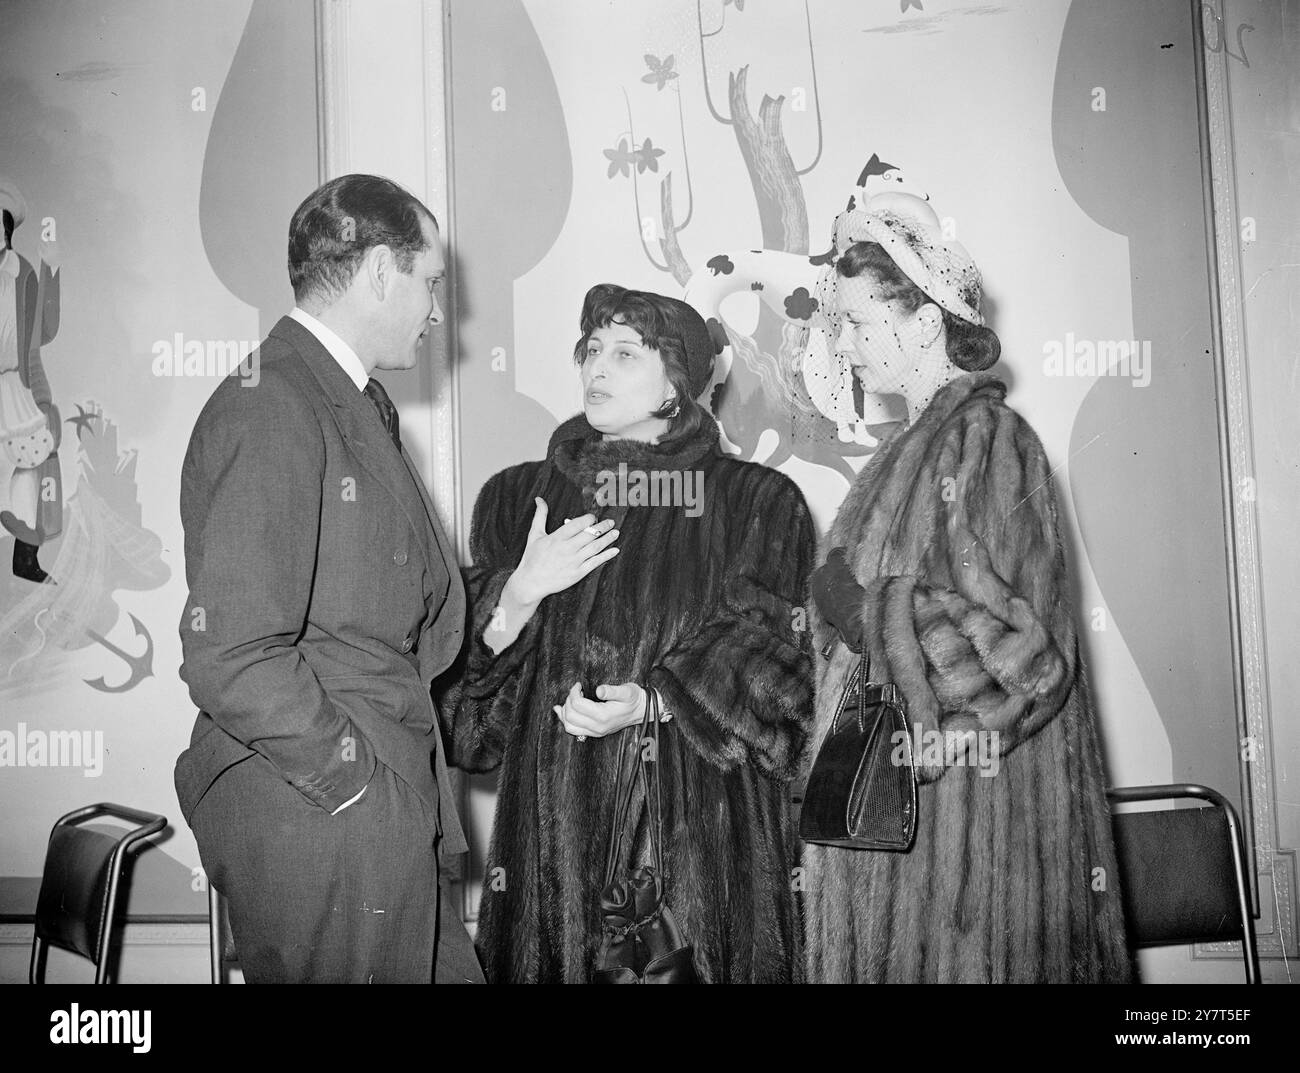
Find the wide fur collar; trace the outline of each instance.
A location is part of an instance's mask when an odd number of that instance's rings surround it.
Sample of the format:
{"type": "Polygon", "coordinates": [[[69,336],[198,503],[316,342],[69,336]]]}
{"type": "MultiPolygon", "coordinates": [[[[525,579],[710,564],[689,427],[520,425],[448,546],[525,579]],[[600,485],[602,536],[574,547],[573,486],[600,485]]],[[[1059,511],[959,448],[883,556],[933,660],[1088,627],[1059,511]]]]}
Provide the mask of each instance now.
{"type": "Polygon", "coordinates": [[[716,422],[707,413],[699,430],[684,442],[662,445],[623,439],[607,440],[587,422],[585,415],[580,413],[559,426],[553,434],[548,449],[548,460],[577,487],[585,489],[594,486],[598,472],[616,470],[621,462],[629,468],[657,471],[682,471],[697,465],[707,455],[717,450],[719,431],[716,422]]]}
{"type": "Polygon", "coordinates": [[[940,389],[917,421],[917,425],[941,425],[966,401],[976,396],[988,396],[998,401],[1004,400],[1007,390],[1006,385],[996,374],[989,372],[975,372],[960,376],[940,389]]]}

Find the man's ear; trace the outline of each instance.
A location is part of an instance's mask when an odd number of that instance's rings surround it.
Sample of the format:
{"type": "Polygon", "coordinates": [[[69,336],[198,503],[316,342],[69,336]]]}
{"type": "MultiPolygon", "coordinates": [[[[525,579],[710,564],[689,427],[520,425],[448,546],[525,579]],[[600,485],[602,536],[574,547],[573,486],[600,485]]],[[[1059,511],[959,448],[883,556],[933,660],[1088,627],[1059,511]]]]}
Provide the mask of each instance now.
{"type": "Polygon", "coordinates": [[[386,245],[380,244],[369,249],[364,256],[360,273],[363,277],[369,290],[376,299],[382,301],[391,289],[396,269],[395,259],[390,248],[386,245]]]}

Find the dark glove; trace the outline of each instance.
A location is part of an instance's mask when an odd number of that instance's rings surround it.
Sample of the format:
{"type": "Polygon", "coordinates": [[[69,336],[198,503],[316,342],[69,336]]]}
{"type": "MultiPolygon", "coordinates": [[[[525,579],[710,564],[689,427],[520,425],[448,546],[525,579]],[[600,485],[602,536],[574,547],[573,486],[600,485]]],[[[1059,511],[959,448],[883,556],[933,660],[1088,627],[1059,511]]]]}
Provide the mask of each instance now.
{"type": "Polygon", "coordinates": [[[857,581],[847,563],[845,547],[836,547],[830,551],[825,563],[812,573],[811,590],[814,601],[823,618],[838,631],[845,644],[854,652],[862,652],[862,630],[861,617],[864,589],[857,581]]]}

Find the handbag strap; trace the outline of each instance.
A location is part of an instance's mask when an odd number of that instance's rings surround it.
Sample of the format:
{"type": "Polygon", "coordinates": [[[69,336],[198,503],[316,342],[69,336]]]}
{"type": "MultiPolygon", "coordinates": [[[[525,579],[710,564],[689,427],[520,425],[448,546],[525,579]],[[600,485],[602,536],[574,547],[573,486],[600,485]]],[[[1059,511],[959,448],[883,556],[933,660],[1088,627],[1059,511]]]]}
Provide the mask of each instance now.
{"type": "MultiPolygon", "coordinates": [[[[662,806],[661,785],[658,768],[659,744],[659,702],[656,692],[647,686],[645,690],[647,697],[645,713],[636,730],[637,765],[649,815],[648,826],[652,854],[657,874],[662,875],[661,843],[662,839],[662,806]],[[650,776],[646,773],[647,762],[642,754],[647,725],[653,725],[653,732],[655,765],[650,776]]],[[[615,786],[615,809],[614,824],[609,843],[605,874],[605,886],[613,882],[621,855],[623,836],[635,791],[637,776],[629,777],[626,794],[623,789],[624,748],[620,746],[615,786]]],[[[626,742],[626,731],[634,728],[628,727],[621,734],[626,742]]]]}
{"type": "MultiPolygon", "coordinates": [[[[645,794],[646,806],[649,813],[647,827],[656,874],[663,878],[664,874],[662,861],[663,819],[662,790],[660,768],[660,709],[658,695],[654,689],[647,686],[646,720],[653,727],[653,760],[647,761],[642,754],[639,767],[645,794]],[[650,773],[647,777],[647,768],[650,764],[650,773]]],[[[643,725],[642,743],[644,747],[644,729],[643,725]]]]}

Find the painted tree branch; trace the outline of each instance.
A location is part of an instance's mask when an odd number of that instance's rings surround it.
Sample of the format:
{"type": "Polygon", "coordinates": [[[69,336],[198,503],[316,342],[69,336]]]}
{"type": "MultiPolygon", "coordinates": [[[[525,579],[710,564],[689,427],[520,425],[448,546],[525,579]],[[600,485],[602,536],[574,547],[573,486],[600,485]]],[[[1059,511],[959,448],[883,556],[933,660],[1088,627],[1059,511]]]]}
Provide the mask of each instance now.
{"type": "Polygon", "coordinates": [[[796,174],[801,176],[813,170],[819,162],[823,151],[824,144],[822,120],[820,109],[820,100],[815,61],[815,53],[812,42],[811,23],[807,0],[805,0],[805,15],[810,64],[811,69],[818,142],[817,152],[813,160],[806,168],[799,170],[796,174]]]}
{"type": "Polygon", "coordinates": [[[757,122],[752,115],[746,100],[748,64],[729,77],[729,96],[737,142],[751,178],[760,217],[764,247],[805,255],[809,250],[807,211],[799,178],[782,131],[781,112],[784,97],[773,98],[765,94],[760,104],[757,122]]]}
{"type": "Polygon", "coordinates": [[[668,173],[660,182],[661,214],[664,236],[659,242],[666,262],[671,268],[672,273],[678,284],[684,288],[690,280],[692,274],[690,266],[682,252],[677,237],[686,224],[675,226],[673,219],[672,192],[672,173],[668,173]]]}
{"type": "Polygon", "coordinates": [[[705,37],[710,37],[719,34],[725,24],[726,13],[724,8],[722,21],[717,30],[713,31],[706,35],[703,30],[702,17],[702,0],[697,0],[697,19],[699,43],[704,91],[707,106],[713,118],[718,122],[724,125],[730,125],[732,121],[722,116],[715,108],[711,98],[705,41],[705,37]]]}
{"type": "MultiPolygon", "coordinates": [[[[688,148],[684,123],[684,114],[680,89],[677,91],[679,110],[679,127],[686,178],[688,202],[688,209],[685,219],[676,228],[677,233],[688,227],[693,216],[694,207],[693,188],[690,169],[688,148]]],[[[665,220],[665,228],[667,224],[665,220]]]]}
{"type": "MultiPolygon", "coordinates": [[[[634,167],[631,176],[634,195],[634,209],[636,221],[636,229],[644,252],[647,258],[656,269],[665,272],[672,272],[669,266],[656,261],[646,241],[645,228],[639,201],[639,185],[636,179],[640,169],[634,167]]],[[[629,136],[634,147],[636,140],[629,99],[624,89],[625,108],[627,112],[629,128],[629,136]]],[[[665,226],[665,234],[669,230],[665,226]]]]}

